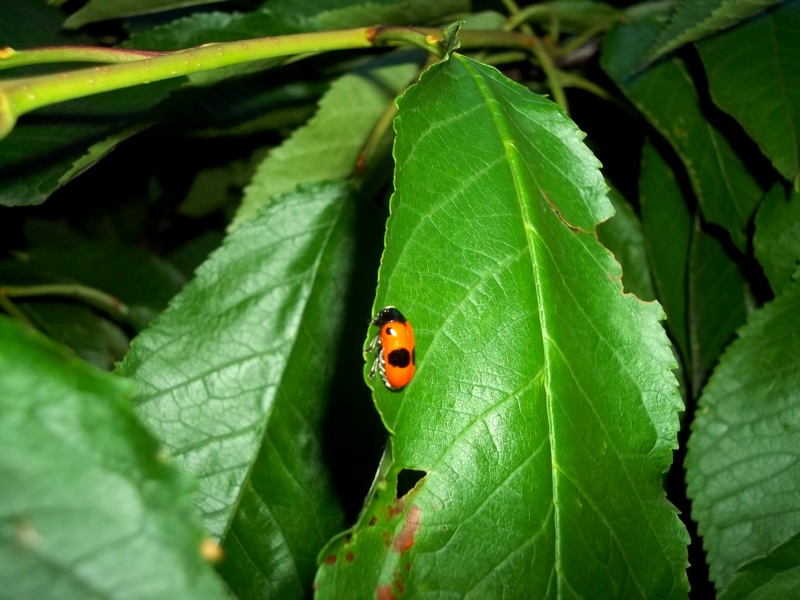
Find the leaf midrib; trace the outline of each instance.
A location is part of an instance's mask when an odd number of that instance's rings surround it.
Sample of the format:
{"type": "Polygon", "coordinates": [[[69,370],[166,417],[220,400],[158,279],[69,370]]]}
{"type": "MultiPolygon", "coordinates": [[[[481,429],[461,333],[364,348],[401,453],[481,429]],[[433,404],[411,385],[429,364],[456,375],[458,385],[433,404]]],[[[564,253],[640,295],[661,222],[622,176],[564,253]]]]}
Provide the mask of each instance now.
{"type": "MultiPolygon", "coordinates": [[[[553,514],[553,525],[555,532],[559,531],[560,516],[558,506],[558,495],[555,483],[558,476],[557,462],[555,457],[554,420],[552,403],[553,393],[551,386],[551,358],[552,350],[548,342],[546,322],[545,298],[536,273],[536,246],[532,237],[533,228],[528,225],[532,222],[529,208],[522,194],[524,177],[519,168],[519,153],[513,146],[506,143],[507,139],[511,138],[509,124],[502,118],[499,110],[493,110],[496,103],[482,78],[478,76],[467,61],[462,60],[462,63],[471,76],[479,92],[484,99],[501,139],[514,185],[528,248],[531,255],[532,278],[538,305],[539,322],[542,333],[541,341],[543,352],[543,386],[545,393],[545,406],[547,413],[549,446],[551,458],[551,479],[553,514]]],[[[562,572],[558,567],[562,562],[560,554],[561,548],[556,534],[554,562],[556,572],[562,572]]],[[[566,584],[559,574],[556,585],[559,590],[566,584]]],[[[561,595],[560,590],[557,595],[561,595]]]]}

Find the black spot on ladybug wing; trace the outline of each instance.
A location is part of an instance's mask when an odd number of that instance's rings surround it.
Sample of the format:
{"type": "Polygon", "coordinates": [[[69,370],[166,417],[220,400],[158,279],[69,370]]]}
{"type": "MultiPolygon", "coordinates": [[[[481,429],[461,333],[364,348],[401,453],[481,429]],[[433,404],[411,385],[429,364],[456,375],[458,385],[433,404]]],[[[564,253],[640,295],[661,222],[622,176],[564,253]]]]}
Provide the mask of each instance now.
{"type": "Polygon", "coordinates": [[[387,362],[392,366],[398,368],[403,368],[407,367],[411,364],[412,358],[411,353],[405,347],[400,349],[397,349],[390,352],[387,357],[387,362]]]}

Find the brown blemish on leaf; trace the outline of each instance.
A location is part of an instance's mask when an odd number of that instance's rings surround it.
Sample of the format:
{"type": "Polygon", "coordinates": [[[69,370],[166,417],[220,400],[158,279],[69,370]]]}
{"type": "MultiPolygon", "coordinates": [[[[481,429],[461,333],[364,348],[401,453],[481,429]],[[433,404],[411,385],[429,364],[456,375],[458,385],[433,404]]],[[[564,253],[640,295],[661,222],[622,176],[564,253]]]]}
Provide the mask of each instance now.
{"type": "Polygon", "coordinates": [[[335,564],[337,559],[336,555],[331,554],[326,557],[325,562],[326,564],[331,565],[335,564]]]}
{"type": "Polygon", "coordinates": [[[550,199],[544,190],[540,189],[540,192],[550,207],[564,224],[567,227],[574,233],[587,233],[580,228],[568,222],[565,218],[560,211],[550,199]]]}
{"type": "Polygon", "coordinates": [[[370,526],[374,526],[377,522],[377,516],[373,516],[370,520],[368,524],[370,526]]]}
{"type": "Polygon", "coordinates": [[[395,499],[387,508],[389,520],[400,515],[405,511],[405,502],[401,499],[395,499]]]}
{"type": "Polygon", "coordinates": [[[378,600],[397,600],[393,593],[391,584],[387,584],[376,587],[376,596],[378,600]]]}
{"type": "Polygon", "coordinates": [[[384,546],[388,549],[390,547],[392,539],[391,534],[391,532],[384,530],[382,533],[382,537],[384,542],[384,546]]]}
{"type": "Polygon", "coordinates": [[[354,558],[354,553],[352,552],[348,552],[345,557],[347,562],[353,562],[354,558]]]}
{"type": "Polygon", "coordinates": [[[412,564],[409,562],[407,562],[405,566],[406,566],[406,570],[410,572],[412,567],[412,564]]]}
{"type": "Polygon", "coordinates": [[[408,551],[414,544],[414,537],[420,526],[421,518],[421,509],[416,505],[412,505],[407,514],[405,519],[405,523],[401,531],[395,539],[394,544],[395,550],[401,553],[408,551]]]}

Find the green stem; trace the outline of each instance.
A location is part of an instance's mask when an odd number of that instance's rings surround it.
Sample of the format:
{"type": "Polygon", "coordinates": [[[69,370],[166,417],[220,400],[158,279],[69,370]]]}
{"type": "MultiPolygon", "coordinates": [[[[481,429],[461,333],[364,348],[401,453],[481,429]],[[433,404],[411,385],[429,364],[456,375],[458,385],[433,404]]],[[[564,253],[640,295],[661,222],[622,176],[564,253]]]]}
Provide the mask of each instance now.
{"type": "MultiPolygon", "coordinates": [[[[327,32],[319,32],[209,44],[181,51],[134,57],[135,53],[98,48],[85,48],[80,51],[71,46],[17,52],[10,48],[0,49],[0,60],[18,60],[17,64],[31,64],[45,62],[73,61],[79,58],[117,63],[58,73],[0,81],[0,139],[9,134],[20,116],[43,106],[96,94],[253,61],[326,51],[412,44],[441,55],[443,34],[440,30],[403,27],[369,27],[327,32]],[[14,59],[22,53],[23,59],[14,59]]],[[[462,45],[467,48],[482,47],[512,48],[531,51],[535,44],[531,37],[514,32],[471,31],[461,33],[462,45]]]]}
{"type": "Polygon", "coordinates": [[[561,71],[561,81],[567,86],[582,89],[591,93],[609,102],[614,102],[615,100],[613,96],[600,86],[576,74],[561,71]]]}
{"type": "MultiPolygon", "coordinates": [[[[534,55],[539,61],[540,65],[546,76],[554,101],[568,113],[569,109],[568,103],[564,89],[560,82],[560,71],[555,65],[549,53],[544,47],[541,41],[530,26],[522,22],[521,29],[533,42],[531,49],[534,55]]],[[[503,0],[503,3],[508,9],[512,19],[520,14],[520,9],[514,0],[503,0]]]]}
{"type": "Polygon", "coordinates": [[[111,48],[88,46],[55,46],[51,47],[23,50],[15,50],[9,47],[0,48],[0,70],[36,64],[44,64],[68,62],[91,62],[112,64],[117,63],[125,63],[166,54],[162,52],[154,52],[130,49],[111,48]]]}
{"type": "Polygon", "coordinates": [[[22,298],[55,296],[75,298],[106,313],[113,318],[120,321],[127,322],[130,314],[130,309],[117,298],[99,290],[78,284],[43,284],[41,285],[19,286],[6,286],[0,287],[0,298],[12,298],[17,297],[22,298]]]}
{"type": "Polygon", "coordinates": [[[252,61],[286,56],[300,53],[370,47],[373,30],[368,28],[262,38],[232,42],[207,44],[199,47],[130,62],[47,75],[10,80],[0,83],[0,92],[7,101],[11,117],[16,118],[39,107],[98,93],[106,92],[252,61]]]}

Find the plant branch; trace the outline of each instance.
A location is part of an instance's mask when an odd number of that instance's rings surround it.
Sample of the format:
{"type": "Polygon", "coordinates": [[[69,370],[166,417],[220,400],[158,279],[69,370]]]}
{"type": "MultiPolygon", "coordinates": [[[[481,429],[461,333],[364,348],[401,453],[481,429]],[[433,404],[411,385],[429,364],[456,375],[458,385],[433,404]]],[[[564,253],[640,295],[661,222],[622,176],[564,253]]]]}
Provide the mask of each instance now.
{"type": "MultiPolygon", "coordinates": [[[[532,40],[531,50],[539,62],[541,67],[544,72],[546,77],[555,102],[560,106],[568,113],[569,111],[568,103],[564,89],[560,81],[560,71],[555,65],[551,56],[531,27],[525,23],[524,20],[520,22],[522,31],[532,40]]],[[[509,11],[510,15],[510,22],[512,22],[521,12],[515,0],[502,0],[509,11]]]]}
{"type": "MultiPolygon", "coordinates": [[[[364,28],[251,39],[233,42],[213,43],[175,52],[151,53],[116,49],[67,46],[20,51],[9,48],[0,49],[0,65],[13,66],[82,60],[109,63],[94,67],[45,75],[5,80],[0,83],[0,139],[9,134],[20,116],[41,107],[82,97],[254,61],[328,51],[386,46],[415,45],[442,56],[444,33],[438,29],[380,26],[364,28]]],[[[461,33],[462,46],[466,48],[485,47],[510,48],[535,52],[534,41],[529,36],[514,32],[470,31],[461,33]]]]}
{"type": "MultiPolygon", "coordinates": [[[[130,308],[116,297],[96,289],[78,284],[43,284],[41,285],[17,286],[6,286],[0,287],[0,300],[17,297],[22,298],[55,296],[75,298],[106,313],[117,321],[128,322],[130,314],[130,308]]],[[[3,307],[8,310],[5,304],[3,307]]]]}
{"type": "Polygon", "coordinates": [[[37,64],[44,64],[70,62],[118,63],[126,63],[167,54],[163,52],[145,51],[132,49],[112,48],[89,46],[55,46],[23,50],[15,50],[9,47],[0,48],[0,70],[37,64]]]}

